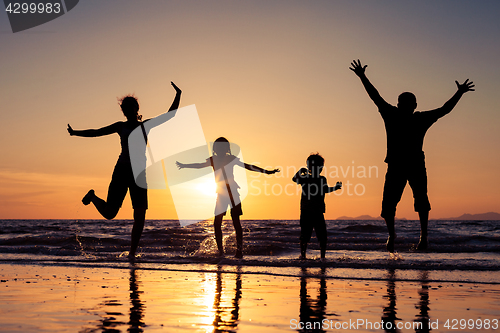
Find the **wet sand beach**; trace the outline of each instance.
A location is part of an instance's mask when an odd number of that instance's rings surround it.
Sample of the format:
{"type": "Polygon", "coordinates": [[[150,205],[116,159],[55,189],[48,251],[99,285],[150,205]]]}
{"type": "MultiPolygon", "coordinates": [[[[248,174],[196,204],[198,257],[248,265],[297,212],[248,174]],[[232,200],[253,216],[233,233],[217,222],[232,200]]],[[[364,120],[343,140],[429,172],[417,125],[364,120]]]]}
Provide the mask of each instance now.
{"type": "Polygon", "coordinates": [[[476,331],[490,327],[484,331],[495,331],[500,317],[500,285],[496,283],[463,282],[460,271],[425,271],[345,269],[337,273],[333,267],[259,269],[235,265],[194,264],[190,265],[149,265],[139,263],[122,267],[99,265],[15,264],[3,263],[0,267],[0,309],[3,332],[257,332],[282,332],[297,331],[338,332],[352,330],[363,332],[397,331],[420,332],[476,331]]]}

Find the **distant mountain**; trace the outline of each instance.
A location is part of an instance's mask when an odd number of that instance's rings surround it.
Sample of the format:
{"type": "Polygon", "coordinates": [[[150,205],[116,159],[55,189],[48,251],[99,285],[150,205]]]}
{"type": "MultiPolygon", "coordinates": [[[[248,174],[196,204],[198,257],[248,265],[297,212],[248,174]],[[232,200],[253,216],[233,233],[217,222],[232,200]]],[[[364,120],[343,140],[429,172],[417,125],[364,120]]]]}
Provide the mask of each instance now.
{"type": "Polygon", "coordinates": [[[500,214],[495,212],[487,212],[489,213],[473,214],[464,214],[458,217],[448,218],[443,218],[446,220],[500,220],[500,214]]]}
{"type": "Polygon", "coordinates": [[[342,216],[337,218],[337,220],[379,220],[383,218],[379,217],[373,217],[369,215],[360,215],[362,216],[354,217],[342,216]]]}
{"type": "MultiPolygon", "coordinates": [[[[496,220],[500,221],[500,213],[492,212],[476,214],[464,214],[458,217],[445,218],[441,218],[438,220],[496,220]]],[[[357,217],[341,216],[335,220],[381,220],[381,217],[373,217],[369,215],[362,215],[357,217]]],[[[400,218],[396,217],[396,220],[406,220],[406,218],[400,218]]]]}

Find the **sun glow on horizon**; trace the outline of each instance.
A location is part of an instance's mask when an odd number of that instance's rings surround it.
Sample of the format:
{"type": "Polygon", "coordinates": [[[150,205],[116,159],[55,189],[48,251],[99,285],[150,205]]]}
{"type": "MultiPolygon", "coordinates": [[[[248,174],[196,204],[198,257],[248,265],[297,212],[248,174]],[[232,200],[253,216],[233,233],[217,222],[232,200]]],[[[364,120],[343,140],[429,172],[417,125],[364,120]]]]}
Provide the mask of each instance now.
{"type": "MultiPolygon", "coordinates": [[[[440,108],[455,92],[454,80],[472,79],[478,89],[463,96],[453,111],[437,122],[427,133],[424,145],[432,219],[499,211],[500,155],[491,152],[500,146],[498,83],[500,68],[495,64],[500,54],[498,14],[500,2],[448,2],[436,5],[432,2],[258,2],[177,2],[174,9],[170,2],[157,1],[147,7],[140,2],[111,0],[78,5],[71,14],[25,33],[0,33],[2,43],[1,88],[4,121],[0,125],[0,219],[102,219],[94,205],[82,206],[81,199],[92,187],[100,198],[106,197],[114,166],[121,149],[117,133],[94,139],[69,136],[66,123],[76,130],[101,128],[125,119],[115,98],[132,92],[138,97],[144,120],[166,113],[176,94],[169,81],[173,81],[182,91],[179,107],[197,106],[189,121],[164,132],[153,131],[148,141],[154,151],[156,142],[177,153],[164,159],[165,170],[150,168],[146,176],[158,175],[158,188],[149,187],[147,219],[212,220],[216,203],[215,174],[211,168],[178,170],[174,162],[201,163],[212,153],[209,143],[222,135],[239,147],[231,150],[241,161],[267,169],[281,168],[281,173],[266,175],[235,166],[234,176],[245,219],[299,219],[301,187],[290,180],[312,152],[319,152],[325,159],[324,175],[330,185],[342,180],[344,189],[325,196],[325,219],[380,214],[385,172],[386,136],[383,120],[359,79],[349,68],[351,62],[359,57],[371,82],[388,103],[395,104],[401,91],[413,91],[418,97],[418,111],[440,108]],[[123,51],[123,41],[134,35],[134,47],[123,51]],[[176,31],[165,44],[163,32],[176,31]],[[473,177],[465,190],[461,180],[473,177]],[[206,153],[198,159],[194,147],[206,153]]],[[[408,185],[397,208],[397,216],[415,220],[412,192],[408,185]]],[[[132,219],[133,210],[128,193],[116,219],[132,219]]],[[[3,31],[9,30],[7,17],[4,13],[3,31]]],[[[137,138],[143,142],[142,131],[137,138]]]]}
{"type": "Polygon", "coordinates": [[[213,181],[209,179],[210,180],[205,180],[199,183],[196,187],[197,190],[205,195],[212,197],[216,197],[217,196],[216,189],[216,183],[213,181]]]}

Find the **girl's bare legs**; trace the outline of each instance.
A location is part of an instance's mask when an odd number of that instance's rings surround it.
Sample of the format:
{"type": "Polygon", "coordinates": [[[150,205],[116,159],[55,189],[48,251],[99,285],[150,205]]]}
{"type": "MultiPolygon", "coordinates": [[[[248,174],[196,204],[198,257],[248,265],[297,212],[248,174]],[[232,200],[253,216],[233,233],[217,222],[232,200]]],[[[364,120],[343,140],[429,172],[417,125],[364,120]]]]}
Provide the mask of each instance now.
{"type": "Polygon", "coordinates": [[[143,230],[145,222],[146,209],[134,209],[134,224],[132,229],[131,242],[131,246],[129,254],[129,258],[134,258],[136,253],[143,230]]]}
{"type": "Polygon", "coordinates": [[[223,214],[222,214],[215,216],[214,223],[214,229],[216,241],[220,257],[224,255],[223,246],[223,241],[222,228],[223,214]]]}
{"type": "Polygon", "coordinates": [[[232,216],[233,225],[235,230],[237,243],[237,247],[235,257],[238,258],[242,258],[242,250],[243,246],[242,241],[243,236],[242,233],[242,229],[239,215],[236,215],[232,216]]]}

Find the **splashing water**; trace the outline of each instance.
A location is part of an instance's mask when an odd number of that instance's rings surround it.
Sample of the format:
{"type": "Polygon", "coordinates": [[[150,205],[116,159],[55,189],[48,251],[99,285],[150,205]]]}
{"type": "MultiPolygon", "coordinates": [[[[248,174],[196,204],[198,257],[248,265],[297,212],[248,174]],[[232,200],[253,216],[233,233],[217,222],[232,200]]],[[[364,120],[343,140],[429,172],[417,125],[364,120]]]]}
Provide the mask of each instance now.
{"type": "Polygon", "coordinates": [[[390,260],[404,260],[404,259],[401,254],[400,254],[396,252],[392,253],[390,253],[390,260]]]}
{"type": "MultiPolygon", "coordinates": [[[[191,254],[193,256],[212,256],[218,254],[218,250],[215,238],[214,236],[208,236],[201,242],[198,249],[191,254]]],[[[224,252],[226,253],[236,249],[236,240],[235,233],[229,235],[223,236],[223,242],[224,252]]]]}

